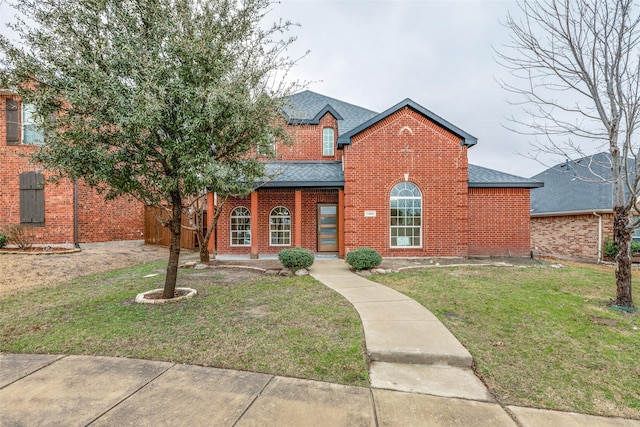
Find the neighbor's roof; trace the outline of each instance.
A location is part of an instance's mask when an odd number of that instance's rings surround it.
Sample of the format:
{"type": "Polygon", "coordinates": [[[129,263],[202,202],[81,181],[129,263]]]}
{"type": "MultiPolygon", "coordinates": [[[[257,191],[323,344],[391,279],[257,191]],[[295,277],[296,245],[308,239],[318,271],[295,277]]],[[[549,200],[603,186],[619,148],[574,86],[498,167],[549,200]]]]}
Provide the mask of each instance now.
{"type": "MultiPolygon", "coordinates": [[[[609,153],[599,153],[594,155],[558,164],[531,178],[545,183],[544,187],[531,191],[531,215],[542,215],[596,211],[611,211],[613,207],[612,190],[612,183],[611,158],[609,153]]],[[[629,168],[633,168],[633,163],[630,158],[629,168]]]]}
{"type": "Polygon", "coordinates": [[[277,188],[293,188],[316,187],[344,187],[344,176],[342,168],[342,163],[339,161],[283,161],[279,162],[269,162],[265,164],[265,170],[267,177],[256,187],[277,188]]]}
{"type": "Polygon", "coordinates": [[[470,164],[468,166],[468,186],[471,188],[538,188],[543,186],[544,184],[538,180],[525,178],[478,166],[470,164]]]}

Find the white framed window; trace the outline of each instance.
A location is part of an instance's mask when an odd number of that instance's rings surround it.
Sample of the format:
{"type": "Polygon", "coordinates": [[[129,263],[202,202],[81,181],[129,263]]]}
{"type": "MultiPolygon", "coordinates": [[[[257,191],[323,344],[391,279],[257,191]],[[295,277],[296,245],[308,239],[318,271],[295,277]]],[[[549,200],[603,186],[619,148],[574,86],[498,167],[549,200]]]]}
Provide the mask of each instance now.
{"type": "Polygon", "coordinates": [[[44,135],[41,129],[37,127],[34,123],[34,108],[33,104],[23,103],[22,106],[22,144],[43,144],[44,140],[44,135]]]}
{"type": "Polygon", "coordinates": [[[270,214],[270,246],[290,246],[291,242],[291,217],[290,212],[287,208],[280,206],[273,208],[270,214]]]}
{"type": "MultiPolygon", "coordinates": [[[[640,227],[633,229],[632,237],[632,241],[635,242],[640,242],[640,227]]],[[[633,222],[635,222],[639,220],[640,218],[640,216],[636,215],[634,215],[632,219],[633,222]]]]}
{"type": "Polygon", "coordinates": [[[390,197],[390,225],[391,247],[402,248],[421,247],[422,225],[422,199],[421,192],[415,184],[408,182],[401,182],[392,189],[390,197]]]}
{"type": "Polygon", "coordinates": [[[241,206],[233,209],[230,216],[230,232],[231,246],[251,246],[251,214],[248,208],[241,206]]]}
{"type": "Polygon", "coordinates": [[[323,156],[334,156],[334,128],[323,128],[323,156]]]}

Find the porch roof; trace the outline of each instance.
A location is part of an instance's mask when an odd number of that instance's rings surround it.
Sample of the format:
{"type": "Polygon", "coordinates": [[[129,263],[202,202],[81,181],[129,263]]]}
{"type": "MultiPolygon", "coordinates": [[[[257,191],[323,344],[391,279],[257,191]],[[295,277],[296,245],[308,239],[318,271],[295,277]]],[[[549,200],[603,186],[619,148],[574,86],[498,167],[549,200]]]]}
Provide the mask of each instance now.
{"type": "Polygon", "coordinates": [[[256,188],[284,188],[325,187],[344,188],[344,175],[341,161],[278,161],[265,163],[265,169],[266,175],[265,179],[257,184],[256,188]]]}

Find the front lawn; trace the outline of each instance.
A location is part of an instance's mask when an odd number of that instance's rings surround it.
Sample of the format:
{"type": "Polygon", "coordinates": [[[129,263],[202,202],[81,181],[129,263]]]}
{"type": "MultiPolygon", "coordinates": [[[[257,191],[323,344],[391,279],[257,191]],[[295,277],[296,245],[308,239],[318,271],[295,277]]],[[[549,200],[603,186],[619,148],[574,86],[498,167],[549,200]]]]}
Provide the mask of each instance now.
{"type": "MultiPolygon", "coordinates": [[[[566,268],[455,267],[426,269],[371,277],[375,281],[393,288],[417,300],[434,313],[453,333],[473,355],[477,365],[477,371],[501,404],[548,408],[604,415],[640,418],[640,315],[621,312],[607,307],[608,300],[616,294],[613,269],[571,266],[566,268]]],[[[638,281],[634,280],[637,300],[640,287],[638,281]]]]}
{"type": "Polygon", "coordinates": [[[186,301],[161,305],[140,305],[133,302],[135,294],[163,286],[166,262],[158,262],[81,278],[59,286],[26,291],[0,299],[0,352],[47,353],[117,356],[168,361],[258,372],[354,385],[368,386],[362,333],[359,318],[353,307],[340,296],[309,277],[288,277],[266,276],[243,270],[180,270],[178,285],[198,289],[199,296],[186,301]],[[151,278],[142,277],[154,273],[160,274],[151,278]]]}

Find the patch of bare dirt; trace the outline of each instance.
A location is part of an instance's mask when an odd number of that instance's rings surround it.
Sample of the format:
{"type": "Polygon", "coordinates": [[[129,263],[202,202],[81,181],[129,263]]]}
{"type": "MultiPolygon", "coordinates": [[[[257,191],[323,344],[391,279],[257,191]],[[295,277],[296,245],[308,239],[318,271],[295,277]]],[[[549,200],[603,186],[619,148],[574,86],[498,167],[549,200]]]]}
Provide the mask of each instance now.
{"type": "MultiPolygon", "coordinates": [[[[19,290],[54,285],[81,276],[105,272],[138,264],[168,259],[168,250],[162,247],[132,243],[121,243],[123,244],[81,245],[82,251],[73,253],[57,253],[37,255],[31,254],[0,254],[0,297],[19,290]]],[[[181,254],[181,261],[192,253],[181,254]]]]}

